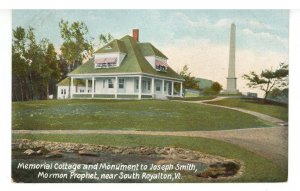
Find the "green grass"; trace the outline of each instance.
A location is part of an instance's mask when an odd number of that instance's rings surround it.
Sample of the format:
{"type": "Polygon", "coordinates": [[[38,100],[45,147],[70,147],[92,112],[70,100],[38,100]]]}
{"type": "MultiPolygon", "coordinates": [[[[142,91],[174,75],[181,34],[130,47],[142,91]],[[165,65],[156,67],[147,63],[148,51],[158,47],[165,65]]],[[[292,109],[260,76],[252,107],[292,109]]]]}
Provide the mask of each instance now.
{"type": "Polygon", "coordinates": [[[199,93],[186,92],[185,95],[185,97],[199,97],[199,93]]]}
{"type": "Polygon", "coordinates": [[[221,130],[242,128],[265,127],[269,124],[253,116],[236,111],[197,104],[195,103],[186,103],[173,101],[151,100],[124,100],[120,101],[116,100],[46,100],[42,101],[18,102],[12,103],[12,127],[14,130],[23,129],[35,130],[40,129],[102,129],[143,130],[166,131],[184,131],[207,130],[221,130]]]}
{"type": "Polygon", "coordinates": [[[191,97],[178,98],[174,97],[175,98],[170,98],[170,100],[175,100],[190,101],[197,101],[206,100],[210,100],[215,98],[218,96],[212,95],[201,95],[203,96],[191,97]]]}
{"type": "Polygon", "coordinates": [[[265,104],[258,102],[254,99],[250,99],[232,98],[229,98],[218,101],[214,101],[208,102],[206,103],[211,104],[226,106],[235,107],[249,110],[254,111],[268,115],[281,119],[285,121],[288,121],[288,108],[287,106],[283,106],[271,104],[265,104]]]}
{"type": "MultiPolygon", "coordinates": [[[[131,147],[140,146],[159,147],[172,146],[194,150],[210,154],[222,156],[227,158],[236,159],[244,162],[246,168],[243,176],[238,179],[229,181],[244,182],[281,182],[287,180],[287,169],[282,169],[271,161],[254,153],[237,146],[225,142],[202,138],[182,137],[149,136],[139,135],[67,135],[49,135],[41,134],[37,135],[23,134],[14,134],[12,139],[19,139],[23,138],[35,140],[53,141],[60,142],[70,142],[81,143],[98,144],[120,146],[127,146],[131,147]]],[[[186,182],[201,182],[201,179],[194,177],[188,177],[182,181],[186,182]]]]}

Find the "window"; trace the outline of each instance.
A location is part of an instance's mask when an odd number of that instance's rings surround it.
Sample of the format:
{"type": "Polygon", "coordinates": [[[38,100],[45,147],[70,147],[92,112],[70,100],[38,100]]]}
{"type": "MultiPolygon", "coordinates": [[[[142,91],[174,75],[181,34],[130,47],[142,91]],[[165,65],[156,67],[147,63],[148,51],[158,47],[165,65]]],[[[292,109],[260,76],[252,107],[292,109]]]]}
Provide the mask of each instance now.
{"type": "Polygon", "coordinates": [[[147,81],[147,88],[150,92],[151,85],[151,81],[147,81]]]}
{"type": "Polygon", "coordinates": [[[156,91],[160,91],[161,90],[160,83],[156,83],[156,91]]]}
{"type": "Polygon", "coordinates": [[[168,66],[166,62],[167,61],[155,60],[155,68],[157,71],[166,72],[168,66]]]}
{"type": "Polygon", "coordinates": [[[112,79],[108,79],[108,88],[114,88],[114,83],[113,85],[112,79]]]}
{"type": "Polygon", "coordinates": [[[156,65],[156,70],[164,72],[168,69],[164,66],[158,65],[157,67],[156,65]]]}
{"type": "Polygon", "coordinates": [[[116,67],[116,63],[108,63],[107,66],[108,68],[115,67],[116,67]]]}
{"type": "Polygon", "coordinates": [[[66,94],[66,89],[61,89],[61,94],[64,95],[66,94]]]}
{"type": "Polygon", "coordinates": [[[96,68],[107,68],[116,67],[117,65],[117,57],[107,57],[105,58],[100,58],[94,59],[94,63],[96,68]]]}
{"type": "Polygon", "coordinates": [[[125,80],[123,79],[119,79],[119,89],[124,89],[124,84],[125,80]]]}

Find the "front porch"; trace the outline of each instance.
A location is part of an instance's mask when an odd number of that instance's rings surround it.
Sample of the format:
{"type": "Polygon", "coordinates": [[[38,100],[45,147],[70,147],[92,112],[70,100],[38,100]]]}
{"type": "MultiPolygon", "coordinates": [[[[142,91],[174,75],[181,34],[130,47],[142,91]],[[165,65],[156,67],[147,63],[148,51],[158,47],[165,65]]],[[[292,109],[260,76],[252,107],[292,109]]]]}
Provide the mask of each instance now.
{"type": "Polygon", "coordinates": [[[158,77],[142,75],[120,75],[116,76],[71,76],[70,94],[70,98],[95,99],[166,99],[169,97],[182,97],[182,81],[177,80],[158,77]],[[74,79],[80,80],[85,82],[85,86],[81,86],[80,88],[76,85],[74,85],[74,79]]]}
{"type": "Polygon", "coordinates": [[[166,79],[159,77],[148,76],[138,75],[121,75],[117,76],[71,76],[70,98],[99,99],[166,99],[169,97],[182,97],[182,81],[175,80],[171,79],[166,79]],[[85,81],[85,87],[81,86],[80,88],[74,84],[74,79],[78,80],[85,81]]]}

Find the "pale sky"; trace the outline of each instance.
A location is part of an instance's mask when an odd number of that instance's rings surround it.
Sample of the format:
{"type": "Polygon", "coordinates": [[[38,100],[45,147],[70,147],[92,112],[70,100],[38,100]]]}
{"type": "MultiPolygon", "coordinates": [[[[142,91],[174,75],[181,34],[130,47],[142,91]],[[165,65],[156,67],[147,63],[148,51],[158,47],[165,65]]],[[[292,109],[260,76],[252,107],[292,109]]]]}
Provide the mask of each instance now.
{"type": "Polygon", "coordinates": [[[99,34],[109,32],[116,38],[120,38],[128,34],[131,35],[132,28],[138,28],[140,31],[140,42],[150,42],[159,49],[169,58],[168,63],[175,71],[179,71],[186,63],[194,76],[213,80],[220,82],[226,89],[226,83],[229,55],[229,41],[230,25],[233,21],[236,25],[236,68],[237,86],[240,91],[245,92],[249,91],[262,93],[245,87],[246,81],[241,78],[242,75],[251,71],[259,72],[263,69],[276,68],[280,62],[284,62],[288,63],[288,43],[289,21],[289,11],[285,10],[14,10],[12,14],[13,18],[13,30],[17,26],[21,26],[27,29],[30,25],[35,29],[38,39],[43,38],[48,38],[55,46],[59,50],[62,40],[60,36],[58,23],[62,19],[72,22],[75,21],[83,21],[87,26],[89,30],[89,36],[98,39],[99,34]]]}

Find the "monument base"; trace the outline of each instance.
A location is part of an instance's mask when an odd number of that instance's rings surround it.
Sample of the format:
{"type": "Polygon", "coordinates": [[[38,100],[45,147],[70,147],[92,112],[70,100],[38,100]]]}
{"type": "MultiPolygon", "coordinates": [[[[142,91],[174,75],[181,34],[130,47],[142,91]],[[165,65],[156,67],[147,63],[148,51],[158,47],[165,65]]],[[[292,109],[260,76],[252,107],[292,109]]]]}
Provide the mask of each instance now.
{"type": "Polygon", "coordinates": [[[230,95],[240,95],[241,93],[237,90],[225,90],[219,94],[230,95]]]}

